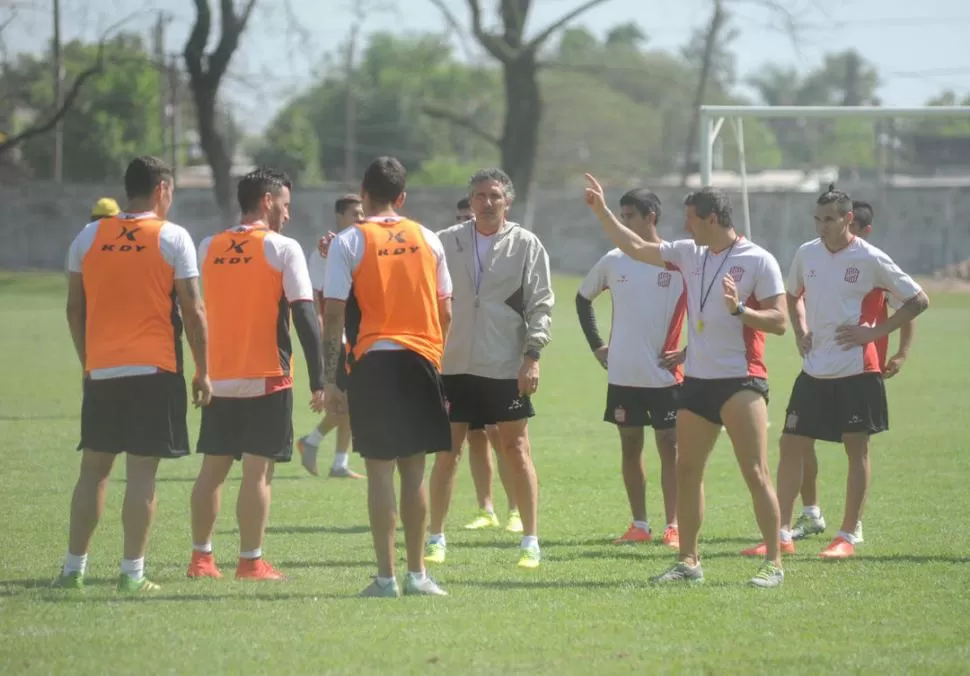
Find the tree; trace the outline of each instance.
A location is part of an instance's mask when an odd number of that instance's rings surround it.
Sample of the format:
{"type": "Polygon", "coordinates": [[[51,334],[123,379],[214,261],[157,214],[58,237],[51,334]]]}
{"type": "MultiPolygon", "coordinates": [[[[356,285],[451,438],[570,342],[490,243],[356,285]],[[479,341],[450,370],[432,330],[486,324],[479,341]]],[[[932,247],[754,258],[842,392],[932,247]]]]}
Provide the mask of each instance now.
{"type": "Polygon", "coordinates": [[[320,168],[320,143],[305,101],[298,101],[280,112],[265,135],[265,143],[254,152],[254,160],[259,165],[275,167],[286,172],[296,184],[305,185],[320,183],[324,177],[320,168]]]}
{"type": "MultiPolygon", "coordinates": [[[[608,0],[587,0],[562,16],[529,40],[525,35],[525,27],[533,0],[499,0],[501,32],[490,30],[484,24],[480,0],[467,0],[472,34],[481,46],[502,65],[505,109],[501,136],[495,136],[466,118],[449,111],[431,107],[425,107],[426,114],[449,121],[492,141],[499,147],[502,165],[515,183],[520,204],[526,204],[533,179],[539,142],[542,107],[538,74],[541,67],[539,53],[553,35],[579,16],[608,0]]],[[[461,25],[442,0],[432,0],[453,27],[461,25]]]]}
{"type": "Polygon", "coordinates": [[[218,90],[256,4],[256,0],[245,0],[240,9],[236,8],[234,0],[220,0],[220,36],[216,48],[209,54],[205,53],[212,27],[212,10],[209,0],[195,0],[196,18],[183,52],[195,107],[201,146],[212,171],[216,201],[227,218],[231,211],[231,180],[232,158],[227,148],[227,144],[219,130],[217,115],[218,90]]]}

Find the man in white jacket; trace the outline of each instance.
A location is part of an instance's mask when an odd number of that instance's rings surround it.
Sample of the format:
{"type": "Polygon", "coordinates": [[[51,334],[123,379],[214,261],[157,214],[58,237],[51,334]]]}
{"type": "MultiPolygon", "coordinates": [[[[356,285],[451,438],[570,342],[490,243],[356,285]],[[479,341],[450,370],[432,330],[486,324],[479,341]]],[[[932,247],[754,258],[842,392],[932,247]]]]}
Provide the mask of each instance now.
{"type": "Polygon", "coordinates": [[[540,555],[537,533],[538,485],[527,432],[527,420],[535,414],[530,398],[538,389],[540,352],[550,341],[551,313],[554,303],[548,255],[537,236],[505,218],[515,194],[511,179],[500,169],[483,169],[474,174],[469,183],[469,196],[475,219],[452,227],[439,233],[453,281],[453,320],[443,359],[442,377],[450,410],[453,452],[436,457],[430,483],[431,517],[426,561],[442,564],[446,553],[444,525],[451,499],[462,445],[470,423],[482,420],[497,423],[503,457],[511,477],[513,495],[524,525],[519,566],[531,569],[539,567],[540,555]]]}

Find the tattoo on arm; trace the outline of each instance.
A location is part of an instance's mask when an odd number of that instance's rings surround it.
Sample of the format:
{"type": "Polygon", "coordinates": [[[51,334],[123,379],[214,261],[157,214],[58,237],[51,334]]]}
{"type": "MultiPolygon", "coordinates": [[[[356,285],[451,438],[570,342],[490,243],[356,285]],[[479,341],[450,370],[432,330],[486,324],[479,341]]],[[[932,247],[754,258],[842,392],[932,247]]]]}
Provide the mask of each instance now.
{"type": "Polygon", "coordinates": [[[345,303],[340,301],[328,300],[324,303],[323,352],[324,381],[329,384],[335,383],[339,363],[339,359],[343,346],[342,336],[344,328],[344,319],[345,303]]]}
{"type": "Polygon", "coordinates": [[[905,313],[906,318],[911,320],[923,313],[929,306],[929,300],[925,292],[921,291],[919,294],[904,303],[900,309],[900,313],[905,313]]]}

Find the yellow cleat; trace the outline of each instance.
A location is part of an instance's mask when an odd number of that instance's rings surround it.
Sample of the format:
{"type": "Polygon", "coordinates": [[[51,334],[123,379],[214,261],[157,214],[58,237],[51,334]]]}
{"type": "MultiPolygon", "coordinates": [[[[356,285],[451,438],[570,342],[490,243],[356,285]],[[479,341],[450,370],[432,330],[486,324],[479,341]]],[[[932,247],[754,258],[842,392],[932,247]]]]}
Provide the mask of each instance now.
{"type": "Polygon", "coordinates": [[[446,549],[445,545],[436,543],[429,543],[427,546],[425,558],[424,557],[425,562],[430,563],[440,564],[445,562],[446,554],[446,549]]]}
{"type": "Polygon", "coordinates": [[[486,510],[482,510],[480,514],[472,521],[464,526],[464,529],[469,530],[477,530],[489,528],[496,528],[500,526],[499,520],[495,514],[486,510]]]}
{"type": "Polygon", "coordinates": [[[519,560],[518,565],[520,568],[531,569],[539,568],[541,556],[538,547],[530,547],[521,550],[521,556],[519,560]]]}
{"type": "Polygon", "coordinates": [[[524,532],[524,529],[520,515],[519,510],[515,509],[510,511],[507,524],[505,530],[511,533],[520,533],[524,532]]]}

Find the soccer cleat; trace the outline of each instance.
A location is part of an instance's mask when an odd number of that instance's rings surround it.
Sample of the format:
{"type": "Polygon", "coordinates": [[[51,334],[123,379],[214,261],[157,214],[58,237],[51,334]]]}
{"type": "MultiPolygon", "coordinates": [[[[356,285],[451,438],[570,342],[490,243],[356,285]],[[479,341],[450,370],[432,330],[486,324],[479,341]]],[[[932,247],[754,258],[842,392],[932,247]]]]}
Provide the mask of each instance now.
{"type": "Polygon", "coordinates": [[[446,554],[446,547],[444,544],[436,543],[428,543],[424,560],[429,563],[441,564],[445,562],[446,554]]]}
{"type": "Polygon", "coordinates": [[[202,578],[209,578],[220,579],[222,575],[215,562],[212,552],[202,552],[193,550],[191,560],[187,572],[187,577],[195,579],[202,578]]]}
{"type": "Polygon", "coordinates": [[[524,529],[518,508],[510,511],[507,524],[505,530],[511,533],[523,533],[524,529]]]}
{"type": "Polygon", "coordinates": [[[797,520],[792,529],[792,536],[793,540],[799,540],[814,534],[819,534],[825,531],[826,525],[824,517],[820,516],[816,518],[803,513],[797,520]]]}
{"type": "Polygon", "coordinates": [[[674,549],[679,549],[680,545],[679,534],[679,530],[677,526],[667,526],[664,532],[663,539],[663,544],[674,549]]]}
{"type": "Polygon", "coordinates": [[[539,568],[541,556],[540,551],[538,547],[521,548],[521,555],[517,565],[521,568],[528,569],[534,569],[539,568]]]}
{"type": "Polygon", "coordinates": [[[614,544],[641,543],[650,542],[652,539],[652,532],[649,530],[645,530],[633,524],[631,524],[626,532],[621,536],[613,541],[614,544]]]}
{"type": "Polygon", "coordinates": [[[773,563],[769,561],[765,561],[760,567],[758,571],[754,577],[750,579],[749,585],[760,588],[774,588],[780,586],[784,579],[784,570],[773,563]]]}
{"type": "Polygon", "coordinates": [[[400,590],[396,580],[386,585],[380,585],[376,578],[370,585],[357,595],[362,598],[398,598],[400,595],[400,590]]]}
{"type": "Polygon", "coordinates": [[[681,582],[689,584],[696,584],[703,583],[704,579],[704,575],[700,564],[691,566],[684,562],[679,562],[660,575],[650,578],[650,584],[665,584],[681,582]]]}
{"type": "Polygon", "coordinates": [[[261,558],[253,559],[248,559],[240,558],[238,564],[235,575],[236,580],[268,580],[281,581],[286,580],[285,576],[277,570],[271,565],[261,558]]]}
{"type": "Polygon", "coordinates": [[[415,581],[412,575],[407,574],[404,589],[404,595],[446,596],[448,596],[447,592],[439,587],[435,581],[426,573],[422,581],[415,581]]]}
{"type": "Polygon", "coordinates": [[[83,590],[84,588],[83,574],[76,571],[68,574],[60,574],[51,584],[52,588],[75,590],[83,590]]]}
{"type": "Polygon", "coordinates": [[[311,475],[318,476],[317,458],[318,446],[311,445],[306,441],[307,437],[302,437],[297,440],[296,446],[301,456],[301,464],[311,475]]]}
{"type": "Polygon", "coordinates": [[[152,592],[160,590],[160,586],[143,577],[141,580],[135,580],[126,574],[122,573],[119,578],[117,588],[119,592],[133,593],[144,592],[152,592]]]}
{"type": "Polygon", "coordinates": [[[360,479],[366,478],[366,476],[355,472],[348,467],[340,467],[338,468],[332,467],[329,472],[328,477],[333,478],[360,479]]]}
{"type": "Polygon", "coordinates": [[[820,559],[832,560],[849,558],[854,555],[854,545],[839,535],[822,551],[818,555],[820,559]]]}
{"type": "Polygon", "coordinates": [[[477,530],[489,528],[496,528],[500,526],[499,520],[498,519],[494,512],[490,512],[486,510],[482,510],[476,518],[464,526],[464,529],[469,530],[477,530]]]}
{"type": "MultiPolygon", "coordinates": [[[[754,547],[740,551],[741,556],[754,557],[759,557],[764,558],[767,554],[767,549],[765,543],[760,543],[754,547]]],[[[796,554],[795,546],[793,541],[786,542],[782,541],[780,545],[781,554],[792,555],[796,554]]]]}
{"type": "Polygon", "coordinates": [[[863,529],[862,522],[858,521],[855,529],[853,533],[856,545],[864,543],[863,533],[863,529]]]}

